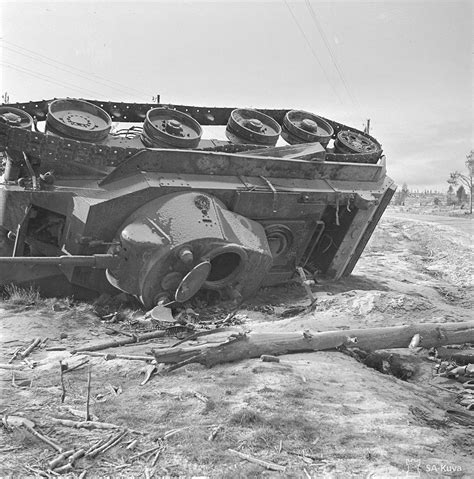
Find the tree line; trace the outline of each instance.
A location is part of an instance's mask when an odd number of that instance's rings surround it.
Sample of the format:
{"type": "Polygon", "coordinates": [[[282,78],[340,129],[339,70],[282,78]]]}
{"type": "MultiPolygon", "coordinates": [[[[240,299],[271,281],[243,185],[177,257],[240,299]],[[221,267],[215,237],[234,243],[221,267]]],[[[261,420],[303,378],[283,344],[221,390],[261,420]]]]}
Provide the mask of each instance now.
{"type": "MultiPolygon", "coordinates": [[[[449,185],[446,195],[446,205],[459,205],[462,207],[467,203],[469,203],[469,213],[472,214],[473,196],[473,184],[474,162],[474,150],[471,150],[469,154],[466,157],[466,172],[455,171],[451,173],[447,181],[449,185]]],[[[395,205],[404,205],[411,193],[406,183],[403,183],[402,187],[396,193],[393,201],[395,205]]],[[[440,197],[430,190],[431,191],[423,193],[426,196],[430,196],[435,195],[433,202],[436,205],[440,205],[441,201],[440,197]]]]}

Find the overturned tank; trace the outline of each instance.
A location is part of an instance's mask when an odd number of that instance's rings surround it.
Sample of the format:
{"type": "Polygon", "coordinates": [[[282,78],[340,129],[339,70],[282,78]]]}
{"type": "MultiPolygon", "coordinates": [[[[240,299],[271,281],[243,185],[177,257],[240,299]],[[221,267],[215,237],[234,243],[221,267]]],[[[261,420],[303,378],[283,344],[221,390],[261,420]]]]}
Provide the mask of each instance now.
{"type": "Polygon", "coordinates": [[[170,302],[185,302],[201,291],[214,290],[223,298],[251,297],[261,286],[281,283],[292,279],[298,266],[310,274],[337,279],[350,274],[396,188],[386,173],[386,162],[380,143],[366,133],[306,111],[290,110],[199,107],[163,104],[116,103],[68,98],[0,106],[0,146],[3,174],[0,178],[0,284],[34,285],[46,294],[88,296],[104,292],[123,291],[138,298],[146,308],[170,302]],[[204,139],[203,126],[224,126],[227,140],[204,139]]]}

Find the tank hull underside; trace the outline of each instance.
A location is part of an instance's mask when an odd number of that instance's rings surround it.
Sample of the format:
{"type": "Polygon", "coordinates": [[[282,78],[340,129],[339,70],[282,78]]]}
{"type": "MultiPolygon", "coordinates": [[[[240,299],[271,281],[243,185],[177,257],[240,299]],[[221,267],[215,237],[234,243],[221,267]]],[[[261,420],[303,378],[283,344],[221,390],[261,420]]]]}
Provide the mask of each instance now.
{"type": "MultiPolygon", "coordinates": [[[[298,266],[309,272],[337,279],[350,274],[395,190],[394,182],[387,176],[384,156],[371,163],[351,162],[350,154],[334,159],[317,143],[291,147],[232,151],[232,145],[209,148],[207,142],[202,149],[137,148],[113,165],[110,161],[94,161],[79,148],[69,156],[32,152],[32,141],[25,141],[19,150],[40,158],[41,166],[37,173],[55,170],[55,184],[18,184],[11,181],[0,182],[0,284],[38,285],[46,294],[85,296],[121,290],[134,295],[148,308],[163,300],[188,299],[201,289],[214,289],[226,296],[252,296],[261,285],[274,285],[292,279],[298,266]]],[[[0,142],[11,145],[12,137],[26,135],[17,128],[3,129],[0,124],[0,142]]],[[[52,141],[47,135],[38,133],[41,142],[52,141]]]]}

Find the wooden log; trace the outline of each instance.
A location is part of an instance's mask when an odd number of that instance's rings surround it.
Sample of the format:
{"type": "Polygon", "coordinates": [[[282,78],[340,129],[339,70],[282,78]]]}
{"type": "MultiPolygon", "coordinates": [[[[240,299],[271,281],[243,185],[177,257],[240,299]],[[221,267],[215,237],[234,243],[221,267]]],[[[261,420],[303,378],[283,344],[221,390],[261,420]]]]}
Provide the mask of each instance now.
{"type": "MultiPolygon", "coordinates": [[[[467,342],[474,342],[474,321],[458,323],[427,323],[390,327],[321,332],[265,333],[255,333],[232,335],[226,342],[216,345],[205,345],[187,348],[171,348],[152,351],[158,363],[178,364],[184,365],[194,361],[210,367],[217,364],[259,357],[263,355],[278,355],[302,352],[333,350],[343,346],[356,347],[363,350],[372,351],[380,349],[407,348],[415,334],[420,334],[420,346],[427,348],[450,344],[459,344],[467,342]]],[[[176,369],[175,365],[168,369],[176,369]]]]}
{"type": "Polygon", "coordinates": [[[275,463],[262,460],[241,452],[232,449],[228,449],[228,451],[238,456],[243,459],[256,464],[260,465],[266,469],[276,471],[285,472],[286,467],[275,463]]]}
{"type": "MultiPolygon", "coordinates": [[[[73,354],[80,352],[93,351],[99,351],[105,349],[128,345],[130,344],[141,343],[145,342],[151,339],[166,337],[169,333],[165,330],[160,330],[158,331],[154,331],[134,336],[130,338],[119,339],[115,339],[105,342],[91,345],[76,349],[70,352],[73,354]]],[[[184,340],[193,339],[197,337],[222,332],[228,328],[217,328],[213,330],[209,330],[197,331],[184,340]]]]}
{"type": "Polygon", "coordinates": [[[26,428],[30,433],[34,435],[39,439],[60,453],[64,451],[63,447],[60,446],[46,436],[40,433],[34,429],[29,424],[25,423],[22,426],[26,428]]]}
{"type": "Polygon", "coordinates": [[[49,462],[49,468],[52,469],[56,468],[70,456],[74,454],[75,451],[73,449],[64,452],[59,455],[49,462]]]}
{"type": "Polygon", "coordinates": [[[466,365],[474,362],[474,348],[460,349],[453,349],[441,347],[437,349],[437,353],[438,353],[437,357],[441,359],[450,360],[455,362],[461,365],[466,365]]]}
{"type": "Polygon", "coordinates": [[[114,425],[116,424],[98,422],[94,421],[83,421],[79,422],[66,419],[52,418],[49,419],[55,423],[68,427],[90,429],[119,429],[124,426],[114,425]]]}
{"type": "Polygon", "coordinates": [[[364,358],[359,358],[365,365],[385,374],[392,375],[403,380],[407,380],[412,378],[420,371],[420,364],[424,362],[425,358],[413,353],[413,351],[409,349],[394,349],[390,350],[379,350],[368,353],[364,358]]]}
{"type": "Polygon", "coordinates": [[[120,359],[144,361],[149,362],[155,359],[151,356],[128,355],[112,353],[104,353],[84,351],[80,354],[96,357],[101,357],[106,360],[120,359]]]}
{"type": "Polygon", "coordinates": [[[42,341],[43,340],[39,337],[36,337],[32,342],[27,348],[25,351],[18,353],[18,356],[22,358],[23,359],[27,357],[42,341]]]}
{"type": "Polygon", "coordinates": [[[86,411],[85,420],[86,422],[90,421],[91,417],[90,416],[90,403],[91,383],[92,378],[91,373],[91,368],[89,365],[87,372],[87,391],[86,402],[85,413],[86,411]]]}
{"type": "Polygon", "coordinates": [[[152,339],[158,338],[165,337],[167,333],[163,330],[155,331],[137,336],[131,338],[129,337],[122,339],[116,339],[98,344],[94,344],[73,350],[72,352],[73,354],[78,352],[87,351],[97,351],[109,348],[117,347],[129,344],[138,343],[152,339]]]}

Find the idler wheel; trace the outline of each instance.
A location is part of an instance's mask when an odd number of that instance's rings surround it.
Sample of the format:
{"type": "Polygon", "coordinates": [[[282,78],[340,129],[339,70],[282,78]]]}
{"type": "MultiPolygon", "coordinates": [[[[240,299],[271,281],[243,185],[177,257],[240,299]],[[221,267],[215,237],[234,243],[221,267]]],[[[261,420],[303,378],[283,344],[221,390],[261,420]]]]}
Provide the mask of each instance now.
{"type": "Polygon", "coordinates": [[[149,147],[160,148],[196,148],[199,144],[202,134],[202,129],[199,123],[189,115],[176,110],[165,108],[154,108],[147,112],[145,121],[143,127],[142,140],[145,145],[149,147]]]}
{"type": "Polygon", "coordinates": [[[231,112],[226,129],[226,136],[231,142],[239,144],[257,144],[275,146],[281,133],[281,127],[274,119],[256,110],[250,109],[236,109],[231,112]]]}
{"type": "Polygon", "coordinates": [[[112,126],[112,121],[109,115],[102,109],[92,104],[82,100],[72,99],[58,99],[50,103],[46,120],[46,130],[61,136],[73,139],[91,142],[101,141],[107,138],[112,126]]]}
{"type": "Polygon", "coordinates": [[[342,130],[337,134],[338,135],[334,144],[336,153],[351,154],[355,153],[372,154],[381,153],[381,146],[365,134],[349,130],[342,130]]]}
{"type": "Polygon", "coordinates": [[[33,124],[33,118],[26,112],[20,109],[8,106],[0,107],[0,122],[5,123],[9,126],[18,127],[24,129],[31,129],[33,124]]]}
{"type": "Polygon", "coordinates": [[[282,136],[289,144],[311,143],[318,142],[325,146],[328,144],[334,133],[332,126],[326,121],[320,117],[308,112],[300,110],[290,110],[285,116],[283,121],[282,136]]]}

